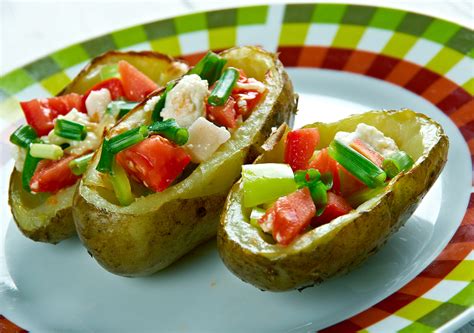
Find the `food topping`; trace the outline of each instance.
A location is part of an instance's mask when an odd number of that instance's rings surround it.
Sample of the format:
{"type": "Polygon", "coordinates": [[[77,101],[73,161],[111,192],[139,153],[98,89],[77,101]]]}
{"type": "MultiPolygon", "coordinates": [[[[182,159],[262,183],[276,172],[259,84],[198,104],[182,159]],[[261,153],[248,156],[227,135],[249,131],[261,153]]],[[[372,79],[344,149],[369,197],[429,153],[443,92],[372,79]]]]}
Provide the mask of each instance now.
{"type": "Polygon", "coordinates": [[[207,81],[200,79],[198,75],[185,75],[167,95],[165,105],[160,115],[165,119],[174,118],[179,126],[189,127],[195,120],[204,115],[204,103],[205,99],[208,95],[208,85],[207,81]]]}
{"type": "Polygon", "coordinates": [[[158,89],[158,85],[144,74],[132,65],[127,62],[122,60],[118,62],[118,71],[120,74],[125,97],[129,101],[139,102],[143,100],[146,96],[155,90],[158,89]]]}
{"type": "Polygon", "coordinates": [[[397,151],[386,158],[383,162],[383,168],[386,172],[389,178],[393,178],[399,173],[408,170],[413,166],[414,162],[412,158],[404,151],[397,151]]]}
{"type": "Polygon", "coordinates": [[[69,167],[69,164],[75,157],[71,155],[56,161],[47,160],[45,159],[40,161],[33,176],[29,184],[32,192],[48,192],[55,193],[63,188],[68,187],[76,183],[79,178],[79,176],[74,175],[69,167]]]}
{"type": "Polygon", "coordinates": [[[61,147],[57,145],[52,144],[36,143],[32,143],[30,146],[30,152],[31,156],[42,159],[57,160],[63,157],[63,151],[61,147]]]}
{"type": "Polygon", "coordinates": [[[87,113],[92,120],[99,122],[106,110],[108,105],[112,101],[110,93],[108,89],[103,88],[99,90],[91,91],[85,102],[87,113]]]}
{"type": "Polygon", "coordinates": [[[293,170],[300,170],[308,168],[308,163],[310,159],[313,154],[316,147],[319,142],[319,133],[317,129],[313,128],[308,128],[306,129],[301,129],[292,131],[288,133],[286,141],[285,156],[285,162],[291,166],[293,170]]]}
{"type": "Polygon", "coordinates": [[[215,106],[220,106],[225,104],[231,93],[239,77],[239,71],[234,68],[227,68],[219,79],[214,88],[210,94],[208,98],[208,104],[215,106]]]}
{"type": "Polygon", "coordinates": [[[229,140],[231,136],[228,130],[223,127],[219,127],[214,124],[203,117],[199,117],[189,128],[189,139],[184,147],[194,163],[200,163],[207,160],[222,144],[229,140]]]}

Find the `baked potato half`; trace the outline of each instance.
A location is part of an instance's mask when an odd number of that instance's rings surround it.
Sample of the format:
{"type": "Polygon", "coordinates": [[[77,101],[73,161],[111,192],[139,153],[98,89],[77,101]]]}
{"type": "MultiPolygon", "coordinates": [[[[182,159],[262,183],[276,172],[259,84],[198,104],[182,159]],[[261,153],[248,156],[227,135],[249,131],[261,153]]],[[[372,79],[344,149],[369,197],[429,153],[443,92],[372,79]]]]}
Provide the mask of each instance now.
{"type": "MultiPolygon", "coordinates": [[[[273,126],[277,126],[285,122],[291,122],[296,109],[296,96],[289,78],[277,56],[256,47],[238,47],[223,51],[218,55],[227,60],[226,66],[242,69],[247,75],[264,83],[267,89],[267,93],[248,118],[232,132],[230,139],[226,142],[207,160],[199,164],[179,182],[175,183],[162,192],[150,193],[136,198],[130,205],[125,207],[118,205],[113,192],[100,182],[100,175],[95,168],[100,156],[95,156],[88,170],[78,186],[74,200],[73,213],[79,237],[88,250],[101,266],[112,273],[125,276],[138,276],[151,274],[166,267],[198,245],[215,236],[219,217],[228,192],[232,185],[239,177],[242,164],[251,161],[261,153],[260,148],[271,132],[273,126]]],[[[151,115],[144,110],[145,102],[141,106],[136,108],[109,132],[109,137],[126,129],[151,123],[151,115]]]]}
{"type": "MultiPolygon", "coordinates": [[[[327,147],[338,131],[352,132],[359,123],[364,123],[375,127],[394,139],[397,145],[411,156],[415,163],[409,170],[399,174],[392,179],[381,193],[361,204],[347,214],[302,234],[286,247],[269,242],[258,228],[252,226],[249,221],[250,209],[243,206],[243,189],[241,180],[234,185],[227,198],[218,229],[218,249],[224,264],[239,278],[263,290],[282,291],[309,286],[323,281],[332,276],[345,273],[361,263],[382,246],[390,235],[401,227],[414,211],[423,197],[433,184],[446,163],[448,148],[448,139],[440,125],[426,116],[409,110],[398,111],[375,111],[352,116],[334,123],[314,123],[303,128],[318,128],[320,135],[320,141],[316,149],[327,147]]],[[[283,163],[286,129],[282,127],[271,136],[263,147],[265,151],[254,163],[283,163]]]]}
{"type": "MultiPolygon", "coordinates": [[[[21,172],[14,169],[11,175],[9,189],[9,203],[15,221],[22,233],[32,240],[55,244],[74,235],[75,231],[71,208],[73,197],[77,184],[63,189],[53,194],[44,193],[32,194],[22,188],[21,172]]],[[[101,69],[107,65],[115,64],[123,59],[134,66],[160,86],[164,85],[171,80],[178,78],[188,70],[188,66],[184,63],[162,54],[148,51],[140,52],[126,52],[110,51],[92,60],[58,96],[71,93],[84,94],[92,87],[101,81],[100,76],[101,69]]]]}

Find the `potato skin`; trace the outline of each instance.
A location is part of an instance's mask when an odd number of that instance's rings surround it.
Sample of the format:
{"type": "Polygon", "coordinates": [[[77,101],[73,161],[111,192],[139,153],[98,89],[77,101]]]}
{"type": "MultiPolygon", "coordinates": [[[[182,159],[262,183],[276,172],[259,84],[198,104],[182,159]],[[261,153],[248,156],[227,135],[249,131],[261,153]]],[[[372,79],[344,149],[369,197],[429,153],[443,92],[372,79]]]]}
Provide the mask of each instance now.
{"type": "MultiPolygon", "coordinates": [[[[215,236],[219,219],[228,191],[240,174],[237,173],[223,185],[219,185],[225,189],[218,193],[207,195],[198,193],[189,198],[183,198],[184,194],[168,201],[154,209],[140,211],[130,214],[105,208],[92,198],[88,191],[95,191],[82,181],[76,192],[73,211],[78,234],[84,245],[101,266],[112,273],[125,276],[141,276],[151,274],[166,267],[200,244],[215,236]]],[[[241,162],[248,163],[261,153],[261,146],[270,134],[272,127],[292,120],[296,109],[296,99],[291,82],[279,61],[272,55],[278,75],[282,82],[277,97],[269,110],[262,110],[265,120],[251,143],[240,150],[244,155],[241,162]]],[[[148,202],[148,206],[153,207],[154,198],[151,196],[139,199],[148,202]]],[[[250,52],[269,54],[258,48],[246,48],[250,52]]],[[[219,182],[219,178],[211,181],[219,182]]]]}
{"type": "MultiPolygon", "coordinates": [[[[23,201],[21,179],[20,173],[14,168],[10,177],[9,194],[9,202],[14,220],[21,232],[27,237],[35,241],[55,244],[76,234],[72,213],[72,206],[74,190],[77,184],[65,191],[61,191],[55,194],[51,194],[46,202],[34,204],[35,209],[28,209],[28,205],[23,201]],[[60,207],[55,203],[59,201],[65,203],[60,207]]],[[[75,92],[81,94],[98,82],[98,75],[94,75],[102,65],[115,63],[123,59],[139,67],[146,73],[146,65],[150,64],[153,69],[152,75],[154,80],[160,84],[164,84],[169,80],[177,78],[187,71],[187,65],[168,56],[153,51],[131,52],[110,51],[94,58],[57,96],[75,92]]]]}
{"type": "MultiPolygon", "coordinates": [[[[382,198],[368,207],[361,208],[345,221],[338,224],[333,220],[328,226],[327,233],[311,231],[306,236],[305,243],[293,251],[285,252],[279,245],[269,246],[272,256],[264,254],[265,250],[260,246],[262,241],[251,237],[257,233],[249,233],[250,224],[245,221],[232,221],[240,216],[242,196],[240,182],[236,183],[228,196],[218,231],[218,246],[221,258],[227,267],[241,279],[263,290],[282,291],[309,286],[323,281],[332,276],[345,273],[357,266],[378,250],[386,241],[389,236],[400,228],[414,211],[423,197],[438,177],[446,162],[448,147],[448,139],[439,125],[430,120],[425,116],[418,114],[414,117],[427,120],[432,127],[436,128],[437,141],[422,159],[422,161],[406,173],[393,179],[382,198]]],[[[409,113],[413,111],[399,111],[409,113]]],[[[387,113],[390,118],[392,113],[387,113]]]]}

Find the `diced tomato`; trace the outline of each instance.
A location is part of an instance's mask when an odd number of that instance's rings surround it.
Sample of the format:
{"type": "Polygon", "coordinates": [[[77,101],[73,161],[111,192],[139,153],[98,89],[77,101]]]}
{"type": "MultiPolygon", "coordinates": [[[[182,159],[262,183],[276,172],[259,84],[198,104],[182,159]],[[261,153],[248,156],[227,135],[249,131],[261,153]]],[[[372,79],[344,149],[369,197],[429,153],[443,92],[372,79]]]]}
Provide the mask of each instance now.
{"type": "Polygon", "coordinates": [[[315,227],[329,222],[338,217],[347,214],[353,209],[343,197],[338,195],[331,192],[327,192],[328,197],[328,201],[325,209],[322,215],[313,217],[311,224],[315,227]]]}
{"type": "Polygon", "coordinates": [[[235,100],[231,97],[229,97],[226,103],[222,106],[213,106],[206,103],[206,111],[209,119],[213,122],[219,125],[224,126],[227,128],[235,128],[237,124],[236,119],[237,117],[235,109],[235,100]]]}
{"type": "Polygon", "coordinates": [[[367,186],[359,180],[354,176],[346,169],[341,165],[337,162],[337,168],[339,177],[339,181],[340,185],[339,190],[336,192],[345,197],[367,186]]]}
{"type": "Polygon", "coordinates": [[[351,142],[350,147],[351,147],[371,161],[375,164],[381,168],[384,160],[384,157],[376,151],[374,150],[363,141],[358,138],[356,138],[351,142]]]}
{"type": "Polygon", "coordinates": [[[272,234],[277,243],[283,245],[287,245],[293,241],[310,223],[316,212],[316,209],[307,186],[293,193],[278,199],[274,204],[259,221],[260,224],[268,223],[269,221],[273,220],[272,234]]]}
{"type": "Polygon", "coordinates": [[[118,70],[121,76],[124,93],[127,100],[132,101],[138,102],[142,100],[149,94],[158,88],[158,85],[148,77],[128,62],[122,60],[118,62],[118,70]]]}
{"type": "Polygon", "coordinates": [[[27,122],[30,125],[36,130],[39,136],[47,135],[50,130],[54,128],[54,120],[60,115],[64,115],[71,111],[74,108],[81,112],[85,112],[85,108],[82,100],[83,96],[73,93],[66,95],[44,99],[36,99],[24,102],[20,102],[23,111],[27,122]]]}
{"type": "Polygon", "coordinates": [[[242,115],[245,120],[252,112],[258,103],[261,101],[263,94],[256,91],[248,91],[244,92],[232,94],[232,97],[236,100],[237,104],[236,103],[237,109],[237,114],[242,115]],[[244,104],[245,106],[240,105],[244,104]]]}
{"type": "Polygon", "coordinates": [[[109,90],[111,97],[112,100],[116,100],[123,96],[124,96],[124,90],[122,85],[122,81],[118,78],[112,78],[105,80],[93,86],[92,88],[88,90],[84,96],[84,103],[91,91],[93,91],[100,90],[104,88],[109,90]]]}
{"type": "Polygon", "coordinates": [[[45,160],[40,161],[30,182],[30,187],[33,192],[46,192],[55,193],[64,188],[74,185],[80,177],[73,174],[69,166],[69,162],[77,157],[71,155],[57,161],[45,160]]]}
{"type": "Polygon", "coordinates": [[[158,135],[154,135],[135,145],[117,154],[116,158],[118,162],[129,174],[149,188],[157,192],[163,191],[179,176],[190,161],[190,156],[180,147],[173,144],[166,139],[158,135]]]}
{"type": "Polygon", "coordinates": [[[315,128],[307,128],[292,131],[288,133],[286,141],[285,154],[285,162],[291,166],[294,171],[298,170],[307,169],[309,160],[313,154],[316,147],[319,142],[319,131],[315,128]]]}

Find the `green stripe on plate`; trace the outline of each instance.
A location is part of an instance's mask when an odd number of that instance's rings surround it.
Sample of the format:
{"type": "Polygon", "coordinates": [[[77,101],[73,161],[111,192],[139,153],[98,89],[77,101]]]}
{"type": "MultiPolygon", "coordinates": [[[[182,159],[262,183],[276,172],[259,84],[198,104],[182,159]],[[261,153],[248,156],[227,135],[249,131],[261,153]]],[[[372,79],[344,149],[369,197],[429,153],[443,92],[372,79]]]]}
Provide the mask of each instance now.
{"type": "Polygon", "coordinates": [[[299,46],[304,45],[307,33],[310,25],[305,23],[284,23],[281,28],[279,40],[279,46],[299,46]]]}
{"type": "Polygon", "coordinates": [[[421,297],[416,299],[410,303],[399,310],[395,312],[395,314],[406,319],[414,321],[431,312],[442,304],[442,302],[437,301],[429,299],[421,298],[421,297]]]}
{"type": "Polygon", "coordinates": [[[466,307],[455,304],[447,303],[443,303],[438,307],[431,312],[420,318],[416,321],[418,322],[434,328],[438,328],[461,313],[466,310],[466,307]]]}
{"type": "Polygon", "coordinates": [[[407,13],[404,18],[396,29],[396,31],[409,34],[416,36],[421,36],[433,20],[433,18],[413,13],[407,13]]]}
{"type": "Polygon", "coordinates": [[[415,322],[398,331],[398,333],[432,333],[433,331],[433,327],[428,326],[421,323],[415,322]]]}
{"type": "Polygon", "coordinates": [[[24,69],[20,68],[0,77],[0,88],[10,95],[17,93],[36,82],[24,69]]]}
{"type": "Polygon", "coordinates": [[[39,59],[25,66],[24,68],[32,78],[33,78],[37,81],[40,81],[54,74],[55,74],[61,70],[60,66],[51,57],[47,56],[39,59]]]}
{"type": "Polygon", "coordinates": [[[312,22],[321,23],[339,23],[343,16],[347,6],[346,5],[328,4],[317,4],[313,13],[311,20],[312,22]]]}
{"type": "Polygon", "coordinates": [[[447,280],[474,281],[474,260],[464,260],[457,265],[445,278],[447,280]]]}
{"type": "Polygon", "coordinates": [[[390,30],[394,30],[400,23],[405,16],[406,12],[394,9],[384,8],[378,8],[372,18],[372,19],[369,23],[370,26],[373,27],[390,30]]]}
{"type": "Polygon", "coordinates": [[[41,85],[52,95],[56,95],[57,94],[62,90],[63,90],[66,85],[71,82],[71,80],[68,76],[67,74],[62,71],[60,72],[55,74],[41,81],[41,85]]]}
{"type": "Polygon", "coordinates": [[[66,69],[80,63],[89,60],[89,55],[85,50],[80,44],[76,44],[65,48],[54,53],[51,56],[62,69],[66,69]]]}
{"type": "Polygon", "coordinates": [[[353,5],[349,5],[344,15],[341,20],[341,23],[351,25],[360,25],[367,26],[371,20],[373,16],[375,11],[376,11],[374,7],[364,6],[353,5]]]}
{"type": "Polygon", "coordinates": [[[425,67],[437,73],[442,74],[446,73],[456,64],[464,57],[462,54],[450,48],[444,47],[428,62],[425,67]]]}
{"type": "Polygon", "coordinates": [[[446,44],[446,46],[450,47],[464,54],[466,54],[472,58],[474,57],[474,32],[466,28],[462,27],[446,44]]]}
{"type": "Polygon", "coordinates": [[[423,34],[422,37],[439,43],[444,44],[461,28],[453,23],[438,19],[432,22],[431,24],[423,34]]]}
{"type": "Polygon", "coordinates": [[[156,40],[150,41],[151,48],[155,51],[168,54],[168,55],[175,56],[181,55],[181,52],[179,40],[177,36],[171,36],[169,37],[161,38],[156,40]]]}
{"type": "Polygon", "coordinates": [[[283,21],[286,23],[306,23],[310,22],[312,17],[315,6],[312,4],[290,4],[286,6],[283,21]]]}
{"type": "Polygon", "coordinates": [[[144,25],[143,26],[148,39],[151,41],[157,39],[176,35],[176,31],[174,21],[173,19],[167,19],[165,20],[152,22],[144,25]]]}
{"type": "Polygon", "coordinates": [[[236,27],[222,27],[224,28],[209,29],[209,45],[211,49],[218,50],[229,48],[235,46],[236,42],[237,31],[236,27]]]}
{"type": "Polygon", "coordinates": [[[175,19],[175,27],[178,34],[188,33],[196,31],[205,30],[207,29],[207,19],[205,13],[198,13],[177,17],[175,19]]]}
{"type": "Polygon", "coordinates": [[[207,19],[207,25],[209,29],[228,27],[232,27],[236,26],[237,22],[237,9],[225,9],[227,10],[222,10],[210,12],[206,13],[207,19]]]}
{"type": "Polygon", "coordinates": [[[82,43],[81,44],[85,51],[89,54],[90,58],[96,57],[97,56],[107,51],[113,50],[117,48],[115,44],[114,40],[111,35],[105,35],[82,43]]]}
{"type": "Polygon", "coordinates": [[[237,23],[239,26],[242,25],[265,24],[267,20],[268,6],[255,6],[253,7],[242,7],[237,10],[237,23]]]}
{"type": "Polygon", "coordinates": [[[340,25],[340,26],[333,41],[332,46],[337,47],[355,49],[361,38],[366,28],[362,26],[350,25],[340,25]]]}
{"type": "Polygon", "coordinates": [[[147,41],[147,35],[142,25],[133,27],[121,30],[111,33],[111,35],[115,43],[118,48],[123,48],[131,46],[137,44],[142,43],[147,41]]]}
{"type": "Polygon", "coordinates": [[[449,303],[451,303],[469,307],[474,306],[474,282],[470,282],[467,286],[449,300],[449,303]]]}
{"type": "Polygon", "coordinates": [[[381,52],[382,54],[391,56],[396,58],[403,59],[404,57],[411,48],[417,42],[418,38],[414,37],[414,36],[402,33],[395,32],[391,39],[387,43],[381,52]]]}
{"type": "Polygon", "coordinates": [[[474,77],[467,81],[467,82],[462,85],[462,87],[472,95],[474,95],[474,77]]]}

